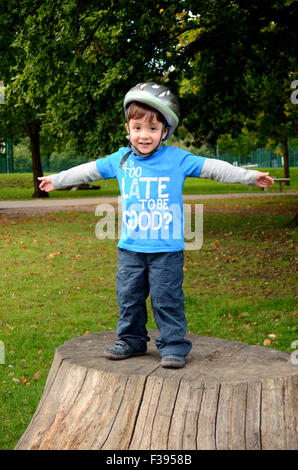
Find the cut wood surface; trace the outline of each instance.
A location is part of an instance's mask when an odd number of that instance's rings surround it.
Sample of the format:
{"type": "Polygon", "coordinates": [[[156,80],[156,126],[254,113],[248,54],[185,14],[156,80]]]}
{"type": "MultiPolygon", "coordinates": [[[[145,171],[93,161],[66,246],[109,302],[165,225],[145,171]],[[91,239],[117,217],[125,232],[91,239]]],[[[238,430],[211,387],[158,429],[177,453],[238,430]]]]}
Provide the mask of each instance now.
{"type": "Polygon", "coordinates": [[[150,330],[151,341],[146,355],[119,361],[107,360],[103,355],[104,348],[113,345],[116,338],[115,332],[100,332],[73,339],[57,349],[41,400],[29,426],[17,444],[16,449],[103,449],[107,450],[128,449],[171,449],[175,450],[216,449],[297,449],[297,397],[298,367],[291,362],[289,353],[243,343],[188,334],[187,338],[193,342],[193,349],[186,359],[186,368],[176,370],[160,368],[160,359],[153,340],[159,333],[155,330],[150,330]]]}

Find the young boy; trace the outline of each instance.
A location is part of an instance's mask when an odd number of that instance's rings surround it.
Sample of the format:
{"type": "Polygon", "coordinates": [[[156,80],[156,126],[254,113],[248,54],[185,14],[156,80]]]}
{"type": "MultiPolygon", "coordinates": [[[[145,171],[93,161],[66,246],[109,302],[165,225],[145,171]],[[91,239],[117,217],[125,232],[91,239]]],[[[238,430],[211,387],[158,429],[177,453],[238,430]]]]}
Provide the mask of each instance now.
{"type": "Polygon", "coordinates": [[[126,121],[125,125],[130,142],[129,147],[122,148],[108,157],[84,164],[51,176],[39,178],[41,190],[50,191],[72,185],[89,182],[102,178],[117,178],[120,187],[122,206],[122,230],[118,245],[117,298],[119,306],[119,318],[117,326],[118,339],[114,346],[105,350],[104,355],[109,359],[117,360],[145,354],[149,339],[146,328],[147,319],[146,300],[150,292],[154,316],[160,335],[155,341],[161,357],[161,367],[178,368],[185,366],[185,357],[191,349],[191,342],[185,338],[186,326],[182,285],[183,279],[183,206],[182,191],[185,177],[207,178],[222,182],[250,184],[265,187],[274,183],[268,173],[244,170],[222,161],[197,156],[173,146],[163,146],[163,142],[176,130],[179,120],[179,106],[177,100],[167,87],[151,82],[136,85],[125,95],[124,106],[126,121]]]}

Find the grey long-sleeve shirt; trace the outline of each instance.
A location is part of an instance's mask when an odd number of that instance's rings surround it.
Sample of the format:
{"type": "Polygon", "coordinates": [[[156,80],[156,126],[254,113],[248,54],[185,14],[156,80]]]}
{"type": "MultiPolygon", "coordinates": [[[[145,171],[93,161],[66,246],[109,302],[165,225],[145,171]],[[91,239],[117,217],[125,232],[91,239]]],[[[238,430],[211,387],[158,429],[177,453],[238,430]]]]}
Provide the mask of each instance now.
{"type": "MultiPolygon", "coordinates": [[[[246,170],[242,168],[234,166],[224,161],[216,159],[210,159],[206,158],[200,174],[200,178],[213,180],[224,183],[238,183],[243,184],[256,185],[257,170],[246,170]]],[[[57,174],[50,175],[51,181],[55,189],[63,189],[64,187],[77,185],[103,179],[97,169],[96,161],[86,163],[76,166],[68,170],[63,171],[57,174]]]]}

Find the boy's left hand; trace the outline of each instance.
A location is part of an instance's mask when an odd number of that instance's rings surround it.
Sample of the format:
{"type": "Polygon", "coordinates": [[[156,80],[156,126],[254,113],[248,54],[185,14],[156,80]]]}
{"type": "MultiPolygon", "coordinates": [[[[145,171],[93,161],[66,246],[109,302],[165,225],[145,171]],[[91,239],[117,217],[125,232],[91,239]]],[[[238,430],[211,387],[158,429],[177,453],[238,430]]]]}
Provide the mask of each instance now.
{"type": "Polygon", "coordinates": [[[274,182],[273,178],[270,177],[268,171],[267,173],[259,172],[258,170],[257,175],[256,182],[256,186],[260,187],[265,188],[273,184],[274,184],[274,182]]]}

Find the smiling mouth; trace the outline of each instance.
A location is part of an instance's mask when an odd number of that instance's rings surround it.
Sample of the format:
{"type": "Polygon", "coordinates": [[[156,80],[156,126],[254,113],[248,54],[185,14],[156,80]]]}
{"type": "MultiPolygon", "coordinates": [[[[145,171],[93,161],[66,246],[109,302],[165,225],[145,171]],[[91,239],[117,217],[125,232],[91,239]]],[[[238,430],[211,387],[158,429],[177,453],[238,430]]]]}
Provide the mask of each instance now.
{"type": "Polygon", "coordinates": [[[138,145],[141,147],[148,147],[152,145],[151,143],[139,143],[138,145]]]}

